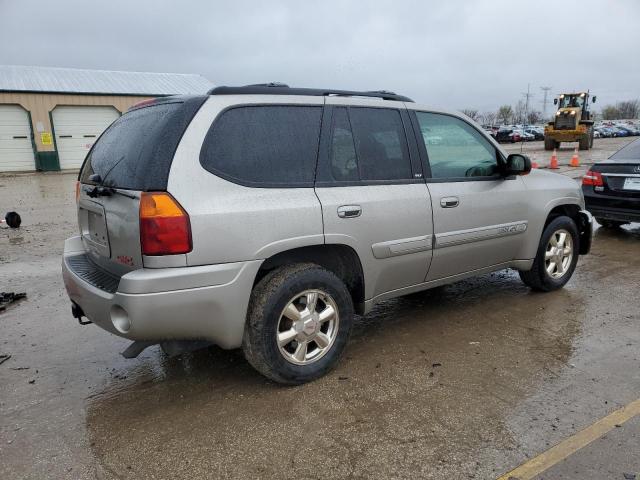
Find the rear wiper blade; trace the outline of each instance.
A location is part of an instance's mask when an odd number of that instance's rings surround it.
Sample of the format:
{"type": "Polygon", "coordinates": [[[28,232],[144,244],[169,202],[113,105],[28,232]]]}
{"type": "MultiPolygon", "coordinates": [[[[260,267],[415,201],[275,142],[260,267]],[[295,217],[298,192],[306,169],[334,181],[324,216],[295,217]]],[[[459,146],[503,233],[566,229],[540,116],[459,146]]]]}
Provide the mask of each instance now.
{"type": "Polygon", "coordinates": [[[92,198],[96,198],[102,196],[111,196],[114,192],[114,190],[108,187],[98,186],[94,186],[93,188],[89,189],[86,190],[87,195],[92,198]]]}
{"type": "Polygon", "coordinates": [[[87,194],[90,198],[94,198],[107,196],[111,196],[115,194],[121,195],[131,199],[136,199],[139,197],[134,194],[130,194],[123,191],[117,190],[113,187],[95,186],[92,188],[88,188],[85,190],[87,194]]]}

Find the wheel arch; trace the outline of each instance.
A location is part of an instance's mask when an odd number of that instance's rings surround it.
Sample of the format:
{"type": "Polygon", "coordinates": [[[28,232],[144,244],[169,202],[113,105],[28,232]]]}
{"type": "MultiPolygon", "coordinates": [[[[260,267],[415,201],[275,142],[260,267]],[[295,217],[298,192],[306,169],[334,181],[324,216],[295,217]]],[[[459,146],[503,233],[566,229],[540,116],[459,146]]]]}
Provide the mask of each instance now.
{"type": "Polygon", "coordinates": [[[548,213],[545,221],[544,228],[555,218],[559,216],[566,216],[572,218],[576,224],[579,234],[579,253],[582,255],[589,253],[591,247],[592,231],[592,222],[589,214],[581,209],[580,205],[571,203],[563,203],[553,207],[548,213]]]}
{"type": "Polygon", "coordinates": [[[356,252],[352,247],[341,244],[319,244],[289,249],[277,253],[265,259],[257,273],[254,281],[254,285],[272,270],[287,265],[298,263],[314,263],[330,271],[343,281],[351,295],[356,313],[362,314],[364,310],[365,290],[365,282],[361,260],[356,252]]]}

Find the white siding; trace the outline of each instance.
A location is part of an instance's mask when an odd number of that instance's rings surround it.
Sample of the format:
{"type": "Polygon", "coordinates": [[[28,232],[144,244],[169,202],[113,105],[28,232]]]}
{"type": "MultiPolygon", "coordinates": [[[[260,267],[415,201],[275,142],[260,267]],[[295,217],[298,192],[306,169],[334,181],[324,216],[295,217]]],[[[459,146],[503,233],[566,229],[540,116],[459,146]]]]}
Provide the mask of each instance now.
{"type": "Polygon", "coordinates": [[[61,169],[76,169],[80,167],[87,153],[100,134],[114,121],[121,115],[114,107],[88,106],[57,106],[52,113],[53,126],[61,169]]]}
{"type": "Polygon", "coordinates": [[[35,160],[31,135],[31,130],[28,113],[19,106],[13,105],[0,105],[0,172],[9,171],[24,171],[35,170],[35,160]]]}

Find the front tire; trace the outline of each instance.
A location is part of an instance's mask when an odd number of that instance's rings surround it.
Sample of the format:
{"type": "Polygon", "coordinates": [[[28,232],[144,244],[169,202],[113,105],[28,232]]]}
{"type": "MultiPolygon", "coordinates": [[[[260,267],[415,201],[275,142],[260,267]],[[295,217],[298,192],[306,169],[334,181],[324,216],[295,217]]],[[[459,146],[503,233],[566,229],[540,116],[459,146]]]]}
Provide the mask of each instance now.
{"type": "Polygon", "coordinates": [[[305,383],[323,376],[336,365],[347,343],[353,320],[353,304],[350,294],[343,282],[331,272],[315,264],[296,264],[276,269],[268,274],[255,286],[250,299],[243,343],[243,350],[246,358],[252,366],[262,374],[275,382],[292,385],[305,383]]]}
{"type": "Polygon", "coordinates": [[[576,267],[579,250],[579,235],[576,224],[570,217],[560,216],[553,219],[544,229],[533,265],[530,271],[519,271],[520,277],[525,284],[534,290],[547,292],[562,288],[570,279],[576,267]]]}
{"type": "Polygon", "coordinates": [[[552,137],[546,136],[544,139],[544,147],[546,151],[550,151],[557,147],[556,142],[552,137]]]}
{"type": "Polygon", "coordinates": [[[591,142],[590,137],[588,132],[587,134],[579,139],[579,150],[589,150],[591,142]]]}

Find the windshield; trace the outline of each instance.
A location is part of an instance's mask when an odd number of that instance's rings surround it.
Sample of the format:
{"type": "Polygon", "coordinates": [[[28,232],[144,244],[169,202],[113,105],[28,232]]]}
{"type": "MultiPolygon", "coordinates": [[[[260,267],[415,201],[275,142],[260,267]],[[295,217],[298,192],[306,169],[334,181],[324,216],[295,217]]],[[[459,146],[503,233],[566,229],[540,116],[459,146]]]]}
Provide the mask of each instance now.
{"type": "Polygon", "coordinates": [[[586,97],[583,93],[578,95],[565,95],[560,98],[560,108],[575,107],[582,108],[586,97]]]}

